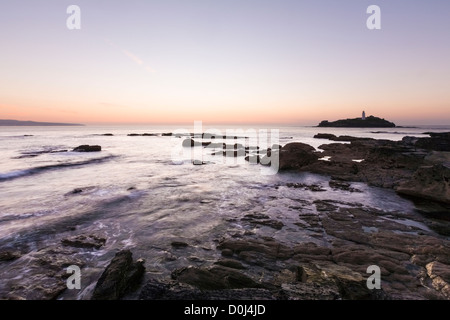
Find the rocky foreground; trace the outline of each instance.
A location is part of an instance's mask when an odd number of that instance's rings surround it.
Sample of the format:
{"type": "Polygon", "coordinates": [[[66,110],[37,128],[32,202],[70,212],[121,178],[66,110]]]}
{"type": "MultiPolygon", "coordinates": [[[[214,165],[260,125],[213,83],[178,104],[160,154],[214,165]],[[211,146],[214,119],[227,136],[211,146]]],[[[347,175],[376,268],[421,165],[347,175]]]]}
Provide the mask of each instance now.
{"type": "MultiPolygon", "coordinates": [[[[245,299],[295,300],[300,299],[450,299],[450,224],[449,195],[450,133],[432,135],[428,138],[405,138],[399,142],[328,135],[320,134],[317,138],[351,142],[346,144],[334,143],[321,145],[322,153],[303,143],[291,143],[279,148],[272,148],[271,153],[279,152],[279,169],[284,170],[312,172],[332,176],[326,188],[349,193],[362,192],[351,184],[356,181],[393,189],[418,201],[426,201],[437,210],[413,214],[397,211],[382,211],[362,203],[325,200],[303,200],[289,208],[298,212],[298,221],[293,225],[308,233],[309,238],[292,241],[293,245],[288,245],[263,232],[255,232],[262,229],[282,232],[287,226],[281,217],[257,212],[243,212],[237,222],[244,228],[217,238],[211,247],[218,259],[205,261],[200,258],[191,264],[172,270],[170,278],[145,271],[145,260],[133,260],[131,251],[118,251],[105,270],[90,274],[92,283],[97,284],[84,299],[196,300],[245,299]],[[369,277],[368,266],[377,265],[381,271],[381,289],[368,289],[367,282],[369,277]]],[[[0,299],[57,299],[67,291],[65,267],[72,265],[85,266],[87,254],[103,247],[109,240],[102,235],[79,234],[63,238],[59,244],[29,253],[17,249],[7,248],[0,249],[0,266],[17,266],[18,275],[25,262],[29,270],[28,275],[18,282],[5,283],[8,293],[0,299]]],[[[173,259],[187,255],[190,243],[180,241],[171,243],[173,259]]],[[[320,192],[325,191],[324,186],[292,183],[277,187],[320,192]]]]}

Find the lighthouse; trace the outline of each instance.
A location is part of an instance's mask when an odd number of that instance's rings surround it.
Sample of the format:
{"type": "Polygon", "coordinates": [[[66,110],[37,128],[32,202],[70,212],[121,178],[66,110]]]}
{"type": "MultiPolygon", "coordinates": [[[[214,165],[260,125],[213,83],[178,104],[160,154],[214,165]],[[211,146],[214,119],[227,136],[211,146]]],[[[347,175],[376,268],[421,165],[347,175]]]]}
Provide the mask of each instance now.
{"type": "Polygon", "coordinates": [[[362,111],[362,120],[365,120],[366,118],[365,111],[362,111]]]}

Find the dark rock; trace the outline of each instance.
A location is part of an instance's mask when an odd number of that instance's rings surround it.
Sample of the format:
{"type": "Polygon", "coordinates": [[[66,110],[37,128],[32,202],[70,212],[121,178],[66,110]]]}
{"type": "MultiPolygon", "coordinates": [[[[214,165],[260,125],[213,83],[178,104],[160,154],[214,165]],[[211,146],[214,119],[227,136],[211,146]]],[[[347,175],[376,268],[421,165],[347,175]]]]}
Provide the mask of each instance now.
{"type": "Polygon", "coordinates": [[[396,188],[396,192],[400,194],[432,200],[440,202],[450,203],[450,170],[448,167],[441,165],[436,165],[432,166],[426,166],[420,167],[408,181],[402,183],[396,188]]]}
{"type": "Polygon", "coordinates": [[[263,214],[259,214],[258,213],[254,214],[248,214],[244,216],[241,220],[244,221],[248,221],[253,224],[261,225],[270,227],[275,229],[280,230],[283,228],[284,224],[280,221],[273,220],[268,216],[263,214]]]}
{"type": "Polygon", "coordinates": [[[102,136],[115,136],[111,133],[104,133],[106,134],[102,134],[102,136]]]}
{"type": "Polygon", "coordinates": [[[230,268],[235,269],[245,269],[245,267],[238,261],[231,259],[222,259],[215,262],[215,264],[230,268]]]}
{"type": "Polygon", "coordinates": [[[281,148],[279,155],[279,170],[294,169],[298,169],[306,165],[310,164],[314,162],[319,158],[315,151],[313,147],[303,143],[289,143],[281,148]]]}
{"type": "Polygon", "coordinates": [[[141,281],[145,271],[144,262],[141,258],[133,263],[131,250],[123,250],[118,252],[102,274],[96,285],[91,300],[117,300],[121,298],[141,281]]]}
{"type": "Polygon", "coordinates": [[[450,151],[450,132],[446,132],[448,133],[429,133],[431,137],[429,138],[418,138],[414,145],[419,148],[422,148],[427,150],[442,151],[450,151]]]}
{"type": "Polygon", "coordinates": [[[172,136],[172,133],[162,133],[162,136],[172,136]]]}
{"type": "Polygon", "coordinates": [[[88,145],[82,145],[73,149],[74,152],[97,152],[101,151],[101,146],[95,145],[92,146],[88,145]]]}
{"type": "Polygon", "coordinates": [[[312,185],[308,185],[300,183],[287,183],[286,186],[292,188],[301,188],[305,190],[309,190],[315,192],[322,192],[327,190],[325,189],[324,189],[319,185],[314,184],[312,185]]]}
{"type": "Polygon", "coordinates": [[[93,248],[98,249],[102,247],[106,242],[106,238],[95,235],[78,235],[76,236],[75,236],[63,239],[61,241],[63,245],[68,246],[79,248],[93,248]]]}
{"type": "Polygon", "coordinates": [[[205,268],[189,267],[175,270],[172,274],[172,279],[192,285],[202,290],[238,289],[239,288],[257,288],[262,286],[242,273],[234,269],[221,266],[215,266],[210,268],[205,268]]]}
{"type": "Polygon", "coordinates": [[[159,281],[155,279],[150,279],[145,285],[142,290],[139,297],[140,300],[183,300],[181,301],[190,300],[215,300],[213,301],[222,300],[275,300],[276,296],[268,290],[260,288],[227,289],[217,290],[209,290],[205,291],[197,289],[191,286],[174,281],[159,281]]]}
{"type": "Polygon", "coordinates": [[[15,260],[21,257],[21,253],[17,251],[0,251],[0,262],[3,261],[10,261],[15,260]]]}
{"type": "Polygon", "coordinates": [[[332,134],[323,133],[319,133],[319,134],[314,135],[314,138],[319,139],[323,139],[334,140],[335,137],[336,139],[336,135],[332,134]]]}
{"type": "Polygon", "coordinates": [[[178,241],[173,241],[171,244],[172,247],[177,248],[184,248],[189,246],[186,242],[178,241]]]}
{"type": "Polygon", "coordinates": [[[222,255],[222,256],[226,257],[230,257],[233,256],[233,251],[229,249],[223,249],[221,253],[222,255]]]}
{"type": "Polygon", "coordinates": [[[83,192],[83,189],[79,188],[74,189],[71,193],[74,194],[78,194],[83,192]]]}
{"type": "Polygon", "coordinates": [[[131,136],[132,137],[136,136],[140,136],[140,134],[132,133],[133,134],[129,134],[126,136],[131,136]]]}

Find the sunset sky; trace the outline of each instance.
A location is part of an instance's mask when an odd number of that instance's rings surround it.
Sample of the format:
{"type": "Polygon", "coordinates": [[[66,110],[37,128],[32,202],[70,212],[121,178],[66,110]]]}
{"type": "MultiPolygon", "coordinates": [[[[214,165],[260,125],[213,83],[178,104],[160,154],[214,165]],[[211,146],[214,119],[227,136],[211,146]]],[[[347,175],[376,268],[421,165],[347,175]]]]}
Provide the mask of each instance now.
{"type": "Polygon", "coordinates": [[[192,123],[195,119],[209,123],[249,123],[316,124],[320,121],[360,116],[362,110],[400,124],[450,124],[450,1],[444,0],[275,0],[69,0],[16,0],[0,2],[0,119],[88,123],[192,123]],[[373,3],[381,8],[381,30],[370,30],[366,27],[367,7],[373,3]],[[66,8],[73,3],[81,8],[81,30],[68,30],[66,8]]]}

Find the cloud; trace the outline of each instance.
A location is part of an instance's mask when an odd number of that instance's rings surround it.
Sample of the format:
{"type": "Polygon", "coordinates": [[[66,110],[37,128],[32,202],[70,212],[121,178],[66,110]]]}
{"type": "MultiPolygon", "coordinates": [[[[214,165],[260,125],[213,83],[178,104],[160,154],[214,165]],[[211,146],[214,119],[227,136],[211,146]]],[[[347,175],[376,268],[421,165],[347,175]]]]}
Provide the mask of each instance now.
{"type": "Polygon", "coordinates": [[[117,50],[119,50],[127,57],[132,61],[143,68],[146,72],[152,73],[156,72],[153,68],[145,64],[143,60],[141,59],[136,55],[128,50],[121,48],[116,45],[111,41],[108,39],[103,40],[110,46],[117,50]]]}
{"type": "Polygon", "coordinates": [[[123,53],[127,56],[133,61],[139,65],[143,65],[143,61],[135,55],[132,53],[126,50],[122,50],[123,53]]]}

